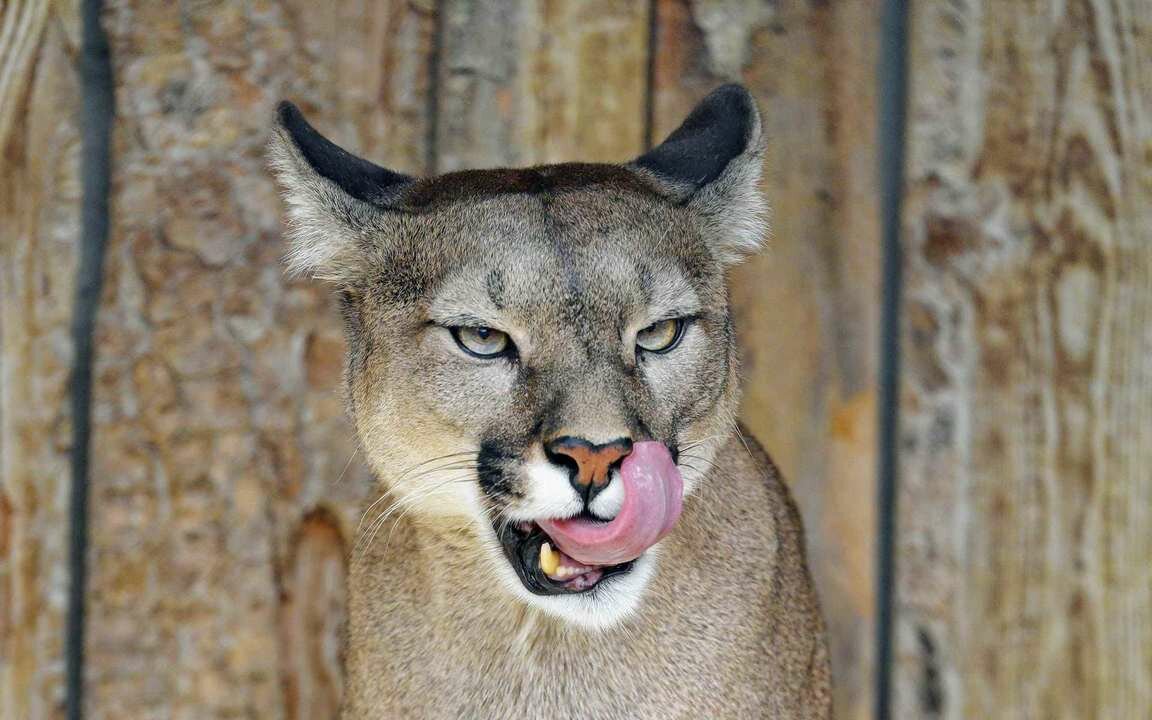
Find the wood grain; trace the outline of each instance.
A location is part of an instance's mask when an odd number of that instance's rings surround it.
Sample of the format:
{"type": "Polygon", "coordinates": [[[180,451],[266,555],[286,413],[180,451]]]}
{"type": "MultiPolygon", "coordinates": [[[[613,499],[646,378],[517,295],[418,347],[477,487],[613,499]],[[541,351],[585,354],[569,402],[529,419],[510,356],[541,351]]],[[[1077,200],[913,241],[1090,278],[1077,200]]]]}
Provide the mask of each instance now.
{"type": "Polygon", "coordinates": [[[779,463],[800,502],[806,522],[809,556],[829,622],[838,718],[866,717],[869,713],[871,669],[876,336],[878,297],[878,225],[875,212],[874,169],[875,103],[873,73],[878,10],[875,2],[814,3],[749,3],[702,0],[660,0],[657,5],[654,87],[654,141],[664,138],[705,93],[724,81],[742,80],[760,101],[769,145],[764,188],[772,208],[772,231],[767,250],[734,272],[733,301],[743,360],[744,389],[743,420],[779,463]]]}
{"type": "MultiPolygon", "coordinates": [[[[702,95],[722,81],[741,78],[761,100],[770,142],[765,184],[776,218],[769,250],[733,274],[746,382],[744,419],[783,466],[806,513],[812,563],[831,625],[838,717],[866,717],[870,698],[875,367],[879,253],[874,191],[876,0],[823,1],[389,0],[165,3],[115,0],[107,13],[118,87],[114,221],[98,340],[89,692],[89,717],[328,717],[338,701],[342,558],[372,487],[356,457],[337,393],[343,340],[328,291],[281,275],[280,203],[262,162],[273,103],[292,98],[337,142],[408,173],[582,159],[627,160],[672,129],[702,95]]],[[[1152,334],[1152,6],[1143,0],[928,0],[913,4],[899,523],[896,706],[899,717],[1141,717],[1152,704],[1152,334]]],[[[78,220],[75,2],[7,0],[0,10],[0,719],[61,716],[71,294],[78,220]]]]}
{"type": "Polygon", "coordinates": [[[916,3],[912,21],[909,184],[905,218],[907,252],[904,342],[908,357],[902,390],[901,471],[896,702],[901,717],[1144,718],[1152,704],[1152,474],[1152,366],[1149,362],[1152,312],[1152,6],[1142,0],[1011,3],[971,1],[916,3]]]}
{"type": "Polygon", "coordinates": [[[320,508],[331,515],[341,537],[350,537],[364,500],[375,491],[354,455],[354,442],[339,395],[344,333],[328,288],[285,278],[280,260],[282,203],[265,167],[264,150],[276,101],[293,98],[332,139],[406,172],[422,172],[427,154],[427,92],[435,19],[429,2],[166,3],[125,1],[110,4],[106,17],[118,85],[114,209],[97,343],[88,686],[89,717],[282,717],[292,709],[321,718],[337,704],[340,685],[330,661],[315,657],[316,647],[339,649],[338,623],[284,630],[284,615],[311,622],[319,609],[301,599],[300,578],[315,578],[314,598],[337,618],[343,609],[342,576],[330,570],[334,549],[325,544],[292,546],[303,519],[320,508]]]}
{"type": "Polygon", "coordinates": [[[347,545],[341,532],[339,519],[327,511],[319,510],[306,515],[294,534],[283,577],[280,610],[282,681],[285,692],[284,713],[287,720],[306,720],[314,718],[334,718],[338,715],[343,689],[342,641],[346,612],[347,545]]]}
{"type": "Polygon", "coordinates": [[[80,97],[73,69],[78,41],[70,3],[11,2],[0,5],[0,718],[16,720],[63,717],[65,602],[67,587],[66,558],[70,429],[67,405],[71,349],[69,329],[76,259],[75,248],[79,218],[78,137],[75,108],[80,97]]]}
{"type": "Polygon", "coordinates": [[[435,168],[438,172],[505,165],[518,166],[575,160],[620,162],[631,159],[644,149],[646,67],[648,59],[648,4],[574,0],[520,0],[497,3],[478,0],[447,0],[444,4],[444,32],[440,63],[435,168]]]}

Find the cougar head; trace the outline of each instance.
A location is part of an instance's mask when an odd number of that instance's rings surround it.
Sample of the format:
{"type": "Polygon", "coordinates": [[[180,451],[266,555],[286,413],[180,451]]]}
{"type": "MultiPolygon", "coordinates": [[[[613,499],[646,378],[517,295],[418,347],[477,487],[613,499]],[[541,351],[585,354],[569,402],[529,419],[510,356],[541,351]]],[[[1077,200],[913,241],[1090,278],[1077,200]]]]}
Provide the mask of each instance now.
{"type": "Polygon", "coordinates": [[[706,479],[717,447],[732,429],[737,396],[735,347],[726,286],[726,268],[758,247],[764,232],[764,204],[758,187],[763,153],[759,114],[747,90],[730,84],[712,92],[662,144],[628,164],[551,164],[527,169],[473,170],[424,179],[410,178],[349,154],[317,133],[292,104],[282,104],[269,153],[288,205],[289,269],[328,281],[338,290],[348,338],[345,379],[349,412],[368,463],[393,497],[421,520],[463,526],[494,581],[522,600],[578,625],[598,628],[617,622],[637,607],[654,569],[659,540],[673,529],[683,501],[706,479]]]}

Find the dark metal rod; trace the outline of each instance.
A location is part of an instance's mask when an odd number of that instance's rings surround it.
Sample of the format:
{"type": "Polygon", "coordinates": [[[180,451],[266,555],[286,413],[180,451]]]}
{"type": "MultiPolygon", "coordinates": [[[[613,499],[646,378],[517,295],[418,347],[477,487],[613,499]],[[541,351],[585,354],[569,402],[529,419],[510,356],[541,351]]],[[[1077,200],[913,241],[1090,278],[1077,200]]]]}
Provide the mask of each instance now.
{"type": "Polygon", "coordinates": [[[427,176],[435,175],[439,171],[440,105],[442,87],[443,57],[448,7],[446,0],[436,0],[431,50],[428,59],[429,82],[426,109],[425,153],[423,174],[427,176]]]}
{"type": "Polygon", "coordinates": [[[657,124],[656,114],[657,110],[656,98],[657,92],[657,66],[659,54],[661,50],[659,40],[659,0],[648,0],[648,24],[647,28],[648,44],[645,74],[646,90],[644,108],[643,142],[645,151],[652,149],[658,140],[655,136],[657,124]]]}
{"type": "Polygon", "coordinates": [[[882,297],[881,306],[878,439],[877,543],[875,671],[874,719],[885,720],[891,717],[891,682],[893,663],[898,457],[901,306],[902,286],[902,259],[901,232],[905,174],[908,9],[904,0],[885,0],[882,8],[879,64],[878,137],[880,188],[880,214],[882,226],[882,297]]]}
{"type": "Polygon", "coordinates": [[[81,165],[82,199],[79,256],[71,330],[75,353],[70,386],[72,426],[69,560],[70,580],[68,600],[66,648],[66,699],[68,720],[79,720],[83,717],[84,685],[85,600],[87,584],[88,516],[91,416],[95,326],[103,278],[103,260],[109,232],[109,204],[111,165],[111,134],[114,111],[113,81],[108,43],[100,21],[102,0],[84,0],[82,7],[83,38],[80,65],[82,105],[81,118],[81,165]]]}

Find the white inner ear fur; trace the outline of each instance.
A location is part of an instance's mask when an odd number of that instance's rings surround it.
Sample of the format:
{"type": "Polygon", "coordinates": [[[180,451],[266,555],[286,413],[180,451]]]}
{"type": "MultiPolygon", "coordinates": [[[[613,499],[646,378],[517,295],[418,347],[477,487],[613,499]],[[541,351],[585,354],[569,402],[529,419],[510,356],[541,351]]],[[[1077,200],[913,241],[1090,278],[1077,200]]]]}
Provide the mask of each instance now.
{"type": "Polygon", "coordinates": [[[333,182],[318,174],[304,159],[286,131],[278,128],[274,133],[268,147],[269,164],[279,183],[287,206],[287,238],[289,245],[285,258],[287,272],[294,276],[308,276],[327,281],[339,283],[350,278],[363,259],[358,251],[358,240],[377,224],[377,211],[366,203],[350,196],[333,182]]]}
{"type": "Polygon", "coordinates": [[[757,116],[752,139],[744,152],[732,160],[722,174],[713,182],[697,191],[688,202],[688,206],[696,210],[703,223],[702,228],[721,262],[734,265],[762,248],[769,231],[769,207],[760,186],[763,166],[764,151],[760,137],[760,122],[757,116]]]}

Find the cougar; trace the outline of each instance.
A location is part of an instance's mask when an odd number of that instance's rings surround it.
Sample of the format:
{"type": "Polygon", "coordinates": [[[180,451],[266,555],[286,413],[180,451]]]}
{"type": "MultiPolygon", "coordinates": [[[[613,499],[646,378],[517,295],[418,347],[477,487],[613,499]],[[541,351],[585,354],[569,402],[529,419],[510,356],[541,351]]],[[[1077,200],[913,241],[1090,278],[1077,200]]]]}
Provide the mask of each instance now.
{"type": "Polygon", "coordinates": [[[739,372],[727,283],[728,268],[761,246],[767,211],[759,186],[764,151],[760,113],[746,89],[729,84],[712,91],[661,145],[625,164],[567,163],[520,169],[467,170],[428,178],[411,178],[350,154],[318,133],[290,102],[280,105],[270,147],[270,161],[287,201],[288,269],[329,282],[337,293],[347,336],[344,383],[348,415],[382,496],[368,510],[350,561],[344,718],[825,718],[830,714],[829,667],[823,621],[806,564],[801,518],[775,466],[736,420],[739,372]]]}

